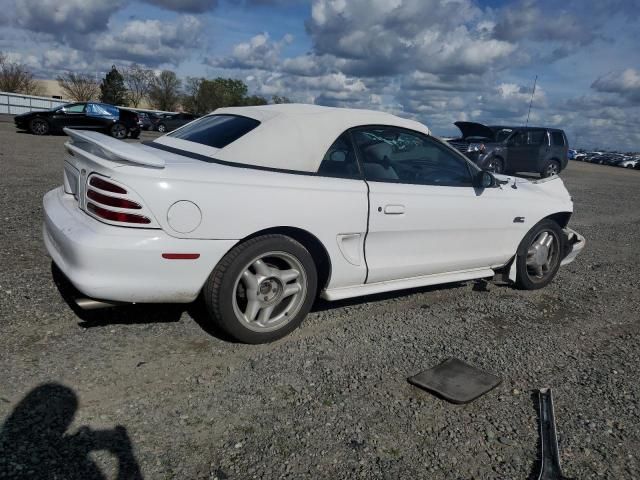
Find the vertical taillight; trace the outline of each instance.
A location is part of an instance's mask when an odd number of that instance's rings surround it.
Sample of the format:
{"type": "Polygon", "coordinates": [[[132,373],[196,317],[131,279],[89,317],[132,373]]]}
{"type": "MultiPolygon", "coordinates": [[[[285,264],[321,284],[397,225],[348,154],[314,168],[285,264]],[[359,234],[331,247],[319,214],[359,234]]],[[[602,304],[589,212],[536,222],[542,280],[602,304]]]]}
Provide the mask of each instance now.
{"type": "Polygon", "coordinates": [[[87,211],[99,218],[112,222],[124,223],[140,225],[150,224],[151,220],[145,216],[134,212],[137,210],[142,210],[142,206],[135,201],[124,196],[128,193],[126,189],[100,176],[93,175],[89,178],[86,194],[87,200],[86,207],[87,211]]]}

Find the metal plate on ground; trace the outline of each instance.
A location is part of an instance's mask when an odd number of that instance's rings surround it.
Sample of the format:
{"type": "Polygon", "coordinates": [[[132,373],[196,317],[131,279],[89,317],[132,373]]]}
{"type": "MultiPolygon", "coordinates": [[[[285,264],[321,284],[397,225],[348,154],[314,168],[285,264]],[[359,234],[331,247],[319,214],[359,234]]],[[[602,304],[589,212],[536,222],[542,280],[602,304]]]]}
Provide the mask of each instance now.
{"type": "Polygon", "coordinates": [[[449,358],[436,366],[423,371],[407,379],[410,383],[433,393],[454,404],[464,404],[472,401],[499,385],[502,380],[495,375],[483,371],[456,358],[449,358]]]}

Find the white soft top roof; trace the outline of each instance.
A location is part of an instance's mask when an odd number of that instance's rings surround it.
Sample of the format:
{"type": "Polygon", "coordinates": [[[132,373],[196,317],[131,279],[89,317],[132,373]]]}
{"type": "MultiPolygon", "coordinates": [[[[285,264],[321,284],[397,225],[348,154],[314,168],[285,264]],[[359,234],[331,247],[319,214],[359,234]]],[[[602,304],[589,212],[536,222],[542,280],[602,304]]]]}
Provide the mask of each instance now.
{"type": "Polygon", "coordinates": [[[259,126],[225,147],[220,149],[172,137],[170,134],[157,138],[154,142],[206,156],[216,160],[263,167],[309,172],[316,172],[325,154],[333,142],[345,131],[353,127],[368,125],[385,125],[401,127],[429,134],[428,128],[419,122],[398,117],[389,113],[369,110],[326,107],[302,104],[280,104],[259,106],[221,108],[214,111],[213,115],[227,114],[243,116],[255,119],[261,122],[259,126]]]}

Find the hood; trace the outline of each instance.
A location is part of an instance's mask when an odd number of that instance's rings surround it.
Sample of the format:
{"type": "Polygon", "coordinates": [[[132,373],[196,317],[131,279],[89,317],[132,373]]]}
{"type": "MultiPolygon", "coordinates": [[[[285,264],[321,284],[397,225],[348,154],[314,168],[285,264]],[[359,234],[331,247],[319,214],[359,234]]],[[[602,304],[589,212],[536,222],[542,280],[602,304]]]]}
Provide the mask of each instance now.
{"type": "Polygon", "coordinates": [[[462,134],[462,138],[473,137],[481,137],[493,139],[495,135],[492,129],[485,125],[478,123],[472,122],[458,121],[453,124],[458,127],[462,134]]]}

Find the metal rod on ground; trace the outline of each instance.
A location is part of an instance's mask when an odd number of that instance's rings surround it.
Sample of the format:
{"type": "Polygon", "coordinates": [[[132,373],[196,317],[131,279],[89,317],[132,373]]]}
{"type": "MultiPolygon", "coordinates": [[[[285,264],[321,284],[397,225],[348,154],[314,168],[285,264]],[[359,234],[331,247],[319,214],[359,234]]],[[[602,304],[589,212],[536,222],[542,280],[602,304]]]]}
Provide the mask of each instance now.
{"type": "Polygon", "coordinates": [[[530,101],[529,110],[528,108],[528,113],[525,126],[528,126],[528,123],[532,105],[533,100],[535,93],[537,81],[537,75],[536,75],[534,80],[534,84],[532,94],[530,101]]]}
{"type": "Polygon", "coordinates": [[[538,393],[539,406],[540,438],[540,449],[541,456],[538,480],[565,480],[561,470],[558,446],[554,410],[551,388],[541,388],[538,393]]]}

